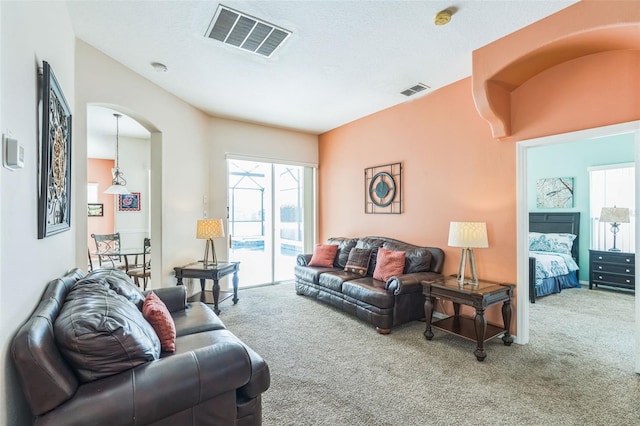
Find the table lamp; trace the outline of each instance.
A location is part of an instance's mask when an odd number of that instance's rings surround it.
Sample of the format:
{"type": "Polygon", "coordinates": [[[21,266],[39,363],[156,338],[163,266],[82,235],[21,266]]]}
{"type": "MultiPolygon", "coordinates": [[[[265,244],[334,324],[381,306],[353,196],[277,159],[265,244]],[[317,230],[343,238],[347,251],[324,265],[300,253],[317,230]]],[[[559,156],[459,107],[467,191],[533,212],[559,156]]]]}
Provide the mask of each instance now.
{"type": "Polygon", "coordinates": [[[622,251],[616,247],[616,240],[617,234],[619,230],[619,225],[622,223],[629,223],[630,219],[629,208],[618,208],[614,206],[613,208],[604,207],[602,208],[599,220],[601,222],[607,222],[611,223],[611,231],[613,234],[613,247],[608,250],[611,251],[622,251]]]}
{"type": "Polygon", "coordinates": [[[457,279],[458,285],[463,286],[464,284],[466,264],[468,256],[470,268],[470,279],[468,284],[474,286],[478,286],[478,278],[474,255],[473,248],[488,248],[488,243],[486,227],[486,223],[482,222],[450,222],[448,245],[452,247],[462,247],[462,254],[457,279]]]}
{"type": "Polygon", "coordinates": [[[213,242],[213,238],[220,238],[225,236],[222,219],[204,219],[197,221],[197,239],[206,239],[205,252],[203,262],[205,268],[209,267],[209,248],[210,246],[213,256],[213,265],[217,265],[217,261],[214,243],[213,242]]]}

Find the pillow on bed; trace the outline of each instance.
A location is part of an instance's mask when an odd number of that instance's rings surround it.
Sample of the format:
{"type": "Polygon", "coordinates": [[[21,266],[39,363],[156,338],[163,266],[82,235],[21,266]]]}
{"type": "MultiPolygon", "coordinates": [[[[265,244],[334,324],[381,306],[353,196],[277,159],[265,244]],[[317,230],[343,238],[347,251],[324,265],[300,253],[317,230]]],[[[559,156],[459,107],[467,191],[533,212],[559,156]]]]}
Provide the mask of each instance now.
{"type": "Polygon", "coordinates": [[[573,243],[576,237],[576,235],[568,233],[547,233],[529,232],[529,251],[537,251],[557,253],[567,254],[571,255],[573,243]]]}

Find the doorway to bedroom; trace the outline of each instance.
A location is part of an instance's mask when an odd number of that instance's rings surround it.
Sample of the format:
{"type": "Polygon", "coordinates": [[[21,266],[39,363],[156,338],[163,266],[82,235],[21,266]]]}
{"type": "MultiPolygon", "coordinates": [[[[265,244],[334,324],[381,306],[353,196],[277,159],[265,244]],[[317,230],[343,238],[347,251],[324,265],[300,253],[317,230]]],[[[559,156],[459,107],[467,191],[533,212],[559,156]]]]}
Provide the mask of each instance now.
{"type": "MultiPolygon", "coordinates": [[[[624,136],[630,140],[633,165],[637,164],[640,141],[640,121],[552,136],[519,142],[516,147],[517,175],[518,269],[518,332],[517,339],[518,343],[529,343],[529,312],[536,306],[529,303],[528,274],[528,237],[529,225],[528,220],[529,212],[536,209],[535,182],[532,182],[532,173],[530,160],[536,157],[538,148],[557,146],[565,147],[574,154],[563,162],[561,158],[554,157],[551,162],[565,167],[560,170],[569,170],[578,156],[583,154],[588,142],[593,142],[597,139],[614,138],[624,136]],[[581,144],[578,150],[570,144],[581,144]]],[[[580,226],[582,243],[580,244],[581,258],[587,262],[580,262],[583,270],[580,274],[580,282],[588,284],[589,279],[588,260],[593,237],[591,230],[593,220],[590,214],[588,172],[584,166],[585,183],[575,187],[576,197],[581,196],[585,197],[586,206],[580,226]]],[[[640,298],[633,296],[635,300],[635,321],[634,330],[636,343],[633,356],[636,372],[640,372],[640,298]]],[[[638,202],[638,174],[634,173],[635,188],[625,188],[635,193],[635,204],[629,209],[635,213],[638,202]]],[[[595,164],[611,164],[624,161],[607,159],[605,155],[601,155],[595,164]]],[[[636,228],[632,235],[634,247],[640,239],[639,233],[636,228]]],[[[572,173],[560,173],[564,176],[570,176],[572,173]]],[[[578,211],[576,208],[563,211],[578,211]]],[[[638,267],[638,260],[636,255],[636,270],[638,267]]],[[[563,177],[558,175],[544,177],[563,177]]]]}

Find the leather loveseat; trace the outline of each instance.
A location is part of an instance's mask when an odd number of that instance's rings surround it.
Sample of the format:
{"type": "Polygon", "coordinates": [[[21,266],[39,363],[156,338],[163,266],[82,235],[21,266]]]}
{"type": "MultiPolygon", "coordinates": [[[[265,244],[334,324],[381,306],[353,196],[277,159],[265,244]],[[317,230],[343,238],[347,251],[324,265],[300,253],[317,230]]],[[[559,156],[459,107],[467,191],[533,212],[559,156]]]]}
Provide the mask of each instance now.
{"type": "Polygon", "coordinates": [[[422,292],[421,280],[431,280],[441,277],[444,261],[444,253],[440,248],[430,247],[422,247],[385,237],[372,237],[352,238],[336,237],[327,240],[327,245],[336,244],[338,249],[331,267],[309,266],[313,254],[298,254],[295,270],[295,286],[297,294],[310,296],[336,307],[374,325],[380,334],[389,334],[393,326],[424,318],[424,298],[422,292]],[[402,272],[383,281],[374,278],[377,254],[381,247],[391,251],[404,252],[405,262],[402,272]],[[372,250],[365,275],[345,270],[351,251],[355,248],[372,250]]]}
{"type": "Polygon", "coordinates": [[[96,270],[85,277],[81,270],[75,268],[63,277],[50,282],[30,319],[20,328],[12,342],[12,354],[24,394],[34,416],[33,425],[69,425],[261,425],[261,394],[270,386],[270,373],[265,361],[229,331],[211,309],[199,302],[187,304],[185,286],[155,289],[155,293],[164,304],[175,325],[175,352],[160,351],[160,332],[154,338],[141,308],[148,292],[141,292],[121,270],[96,270]],[[102,348],[109,348],[104,353],[106,358],[122,351],[129,359],[107,360],[96,355],[102,348]],[[144,346],[141,359],[139,350],[135,345],[144,346]],[[74,347],[82,348],[73,354],[74,347]],[[107,308],[100,312],[99,305],[107,308]]]}

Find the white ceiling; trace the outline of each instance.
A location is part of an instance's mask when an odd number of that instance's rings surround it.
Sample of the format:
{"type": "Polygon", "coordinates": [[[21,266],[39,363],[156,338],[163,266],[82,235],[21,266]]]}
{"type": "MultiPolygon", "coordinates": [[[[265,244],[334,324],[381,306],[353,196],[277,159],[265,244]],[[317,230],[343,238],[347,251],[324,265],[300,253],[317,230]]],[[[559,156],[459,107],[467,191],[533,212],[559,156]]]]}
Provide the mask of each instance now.
{"type": "MultiPolygon", "coordinates": [[[[76,36],[180,98],[211,115],[319,134],[373,113],[429,93],[471,75],[472,51],[577,2],[577,0],[405,1],[226,1],[222,4],[291,31],[291,35],[269,59],[204,37],[219,1],[96,1],[69,1],[67,5],[76,36]],[[444,26],[433,25],[436,12],[452,7],[456,10],[450,23],[444,26]],[[431,88],[409,98],[399,92],[420,82],[431,88]],[[157,72],[150,65],[158,61],[168,67],[168,72],[157,72]]],[[[115,129],[114,118],[107,112],[103,115],[115,129]]]]}

